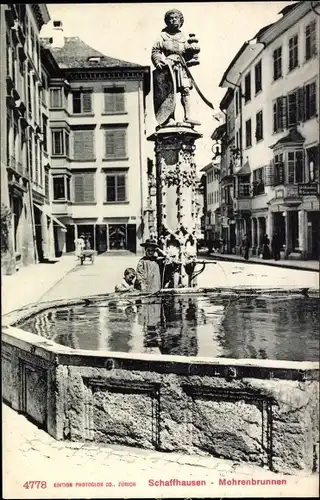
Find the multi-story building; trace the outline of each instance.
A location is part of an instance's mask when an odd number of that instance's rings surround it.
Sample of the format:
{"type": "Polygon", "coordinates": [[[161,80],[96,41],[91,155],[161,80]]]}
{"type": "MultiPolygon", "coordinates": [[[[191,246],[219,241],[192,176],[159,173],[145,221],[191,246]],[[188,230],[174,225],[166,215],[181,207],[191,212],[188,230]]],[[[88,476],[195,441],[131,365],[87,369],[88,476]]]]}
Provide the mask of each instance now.
{"type": "Polygon", "coordinates": [[[240,165],[235,172],[235,191],[234,210],[242,220],[236,225],[238,242],[245,232],[249,235],[253,252],[259,254],[263,235],[267,233],[271,239],[274,232],[278,230],[283,246],[283,256],[294,258],[319,258],[319,193],[318,189],[319,169],[319,18],[313,7],[319,8],[319,2],[298,2],[287,7],[281,11],[282,17],[276,22],[261,29],[254,38],[243,45],[223,75],[220,86],[235,89],[235,128],[236,146],[240,151],[240,165]]]}
{"type": "Polygon", "coordinates": [[[2,271],[11,274],[18,267],[42,260],[40,232],[36,229],[35,220],[36,204],[44,204],[44,169],[42,159],[42,133],[40,116],[41,68],[39,33],[42,26],[49,21],[49,15],[45,4],[1,4],[1,103],[2,119],[1,150],[1,188],[2,214],[8,211],[9,216],[6,224],[7,237],[2,249],[2,271]]]}
{"type": "Polygon", "coordinates": [[[220,215],[218,209],[220,205],[220,187],[219,183],[220,173],[220,160],[213,160],[201,169],[204,179],[204,190],[203,188],[204,196],[204,238],[209,247],[212,247],[214,240],[220,236],[220,215]]]}
{"type": "Polygon", "coordinates": [[[51,52],[59,67],[59,72],[49,79],[50,102],[49,123],[52,144],[51,155],[52,177],[52,212],[66,228],[66,232],[55,226],[56,254],[73,251],[75,239],[83,234],[90,242],[91,248],[98,252],[126,250],[135,252],[139,249],[148,225],[146,214],[148,193],[147,176],[147,158],[145,152],[145,99],[149,89],[150,69],[146,67],[109,57],[88,46],[78,37],[64,37],[61,21],[54,23],[54,35],[51,40],[44,40],[45,47],[51,52]]]}

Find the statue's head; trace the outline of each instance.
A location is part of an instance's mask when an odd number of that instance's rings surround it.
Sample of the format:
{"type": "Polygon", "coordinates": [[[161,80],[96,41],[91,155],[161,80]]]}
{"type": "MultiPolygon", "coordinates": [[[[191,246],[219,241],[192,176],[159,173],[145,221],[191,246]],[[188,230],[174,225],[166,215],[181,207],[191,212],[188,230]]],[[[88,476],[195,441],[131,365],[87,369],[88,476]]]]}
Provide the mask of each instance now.
{"type": "Polygon", "coordinates": [[[172,10],[167,11],[164,18],[165,23],[168,28],[178,29],[182,26],[184,22],[184,18],[182,12],[176,9],[172,9],[172,10]]]}

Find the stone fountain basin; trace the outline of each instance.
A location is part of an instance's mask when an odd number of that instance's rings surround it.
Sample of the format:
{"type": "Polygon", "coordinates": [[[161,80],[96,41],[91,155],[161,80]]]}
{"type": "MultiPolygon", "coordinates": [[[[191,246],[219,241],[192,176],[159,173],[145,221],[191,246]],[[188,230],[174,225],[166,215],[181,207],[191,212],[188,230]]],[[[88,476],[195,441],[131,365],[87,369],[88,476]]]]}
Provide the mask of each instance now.
{"type": "MultiPolygon", "coordinates": [[[[23,413],[57,440],[86,441],[128,445],[164,451],[216,456],[240,462],[249,461],[281,473],[295,473],[299,470],[313,472],[318,466],[318,421],[319,364],[315,362],[280,361],[274,360],[212,358],[147,354],[81,350],[63,346],[14,326],[18,322],[49,307],[84,303],[88,298],[34,305],[7,316],[3,319],[2,342],[3,399],[14,409],[23,413]]],[[[193,289],[183,293],[204,293],[193,289]]],[[[245,290],[241,288],[241,293],[253,293],[245,290]]],[[[168,293],[182,293],[177,290],[168,293]]],[[[238,293],[234,290],[225,293],[238,293]]]]}

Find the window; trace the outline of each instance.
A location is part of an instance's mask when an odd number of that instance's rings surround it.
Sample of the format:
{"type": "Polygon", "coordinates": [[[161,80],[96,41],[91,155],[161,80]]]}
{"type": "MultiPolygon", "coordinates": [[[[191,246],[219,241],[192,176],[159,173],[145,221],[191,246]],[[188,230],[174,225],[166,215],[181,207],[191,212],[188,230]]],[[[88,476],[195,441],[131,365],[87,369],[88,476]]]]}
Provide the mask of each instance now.
{"type": "Polygon", "coordinates": [[[56,131],[52,131],[52,155],[63,155],[64,153],[63,135],[63,131],[62,130],[58,130],[56,131]]]}
{"type": "Polygon", "coordinates": [[[251,119],[250,119],[245,122],[246,141],[246,148],[251,147],[252,143],[252,128],[251,119]]]}
{"type": "Polygon", "coordinates": [[[74,201],[76,203],[95,203],[95,174],[91,172],[84,172],[80,173],[73,174],[74,201]]]}
{"type": "Polygon", "coordinates": [[[30,177],[32,178],[33,174],[33,145],[32,138],[29,138],[28,143],[28,168],[30,177]]]}
{"type": "Polygon", "coordinates": [[[28,107],[28,114],[30,119],[31,119],[32,113],[32,108],[31,91],[31,77],[29,72],[28,71],[27,78],[27,89],[28,107]]]}
{"type": "Polygon", "coordinates": [[[285,96],[281,96],[274,101],[273,106],[273,132],[276,132],[281,131],[287,127],[287,97],[285,96]]]}
{"type": "Polygon", "coordinates": [[[313,82],[312,83],[305,85],[304,89],[305,101],[305,115],[304,117],[306,120],[316,116],[317,112],[316,97],[316,84],[317,83],[313,82]]]}
{"type": "Polygon", "coordinates": [[[46,153],[48,151],[47,146],[48,148],[47,139],[47,134],[48,120],[45,114],[42,115],[43,131],[43,149],[46,153]]]}
{"type": "Polygon", "coordinates": [[[73,113],[76,114],[80,114],[91,113],[92,111],[92,92],[90,91],[74,91],[73,94],[73,113]]]}
{"type": "Polygon", "coordinates": [[[255,132],[257,142],[263,139],[263,112],[261,109],[256,115],[256,134],[255,132]]]}
{"type": "Polygon", "coordinates": [[[7,33],[6,38],[6,66],[7,76],[10,76],[11,74],[11,56],[12,58],[11,49],[10,38],[7,33]]]}
{"type": "Polygon", "coordinates": [[[288,99],[287,103],[288,109],[288,127],[290,127],[296,125],[298,121],[298,92],[296,91],[289,94],[288,95],[288,99]]]}
{"type": "Polygon", "coordinates": [[[289,72],[298,66],[298,35],[294,35],[293,37],[289,39],[289,72]]]}
{"type": "Polygon", "coordinates": [[[317,52],[316,47],[316,22],[314,19],[305,29],[305,60],[307,61],[309,60],[316,55],[317,52]]]}
{"type": "Polygon", "coordinates": [[[238,130],[236,133],[236,147],[238,151],[240,148],[240,133],[238,130]]]}
{"type": "Polygon", "coordinates": [[[253,196],[259,195],[265,193],[265,171],[264,167],[259,168],[253,171],[253,196]]]}
{"type": "Polygon", "coordinates": [[[53,176],[53,199],[56,200],[64,200],[66,199],[65,186],[65,178],[64,176],[58,177],[53,176]]]}
{"type": "Polygon", "coordinates": [[[127,200],[126,191],[126,174],[122,173],[108,173],[106,176],[106,202],[123,202],[127,200]]]}
{"type": "Polygon", "coordinates": [[[245,80],[245,102],[247,102],[251,100],[251,74],[250,72],[246,75],[245,80]]]}
{"type": "Polygon", "coordinates": [[[255,92],[256,94],[262,90],[262,61],[260,60],[255,66],[255,92]]]}
{"type": "Polygon", "coordinates": [[[273,55],[273,79],[276,80],[282,77],[282,47],[278,47],[278,48],[274,50],[273,55]]]}
{"type": "Polygon", "coordinates": [[[250,196],[250,184],[249,180],[247,181],[245,177],[241,178],[240,176],[239,180],[238,189],[238,197],[241,198],[246,198],[250,196]]]}
{"type": "Polygon", "coordinates": [[[279,154],[274,157],[274,183],[273,181],[274,186],[280,185],[284,184],[284,171],[283,154],[279,154]]]}
{"type": "Polygon", "coordinates": [[[313,183],[314,182],[318,182],[319,178],[319,167],[320,169],[319,160],[319,146],[315,146],[310,148],[309,147],[306,151],[307,155],[307,173],[308,175],[307,182],[313,183]]]}
{"type": "Polygon", "coordinates": [[[66,157],[69,157],[70,155],[70,146],[69,148],[70,142],[70,134],[66,131],[64,131],[65,147],[65,153],[66,157]]]}
{"type": "Polygon", "coordinates": [[[73,130],[73,159],[79,161],[85,161],[94,160],[94,130],[73,130]]]}
{"type": "Polygon", "coordinates": [[[52,130],[52,155],[60,156],[61,155],[69,157],[69,133],[65,130],[60,130],[62,129],[58,130],[52,130]]]}
{"type": "Polygon", "coordinates": [[[104,113],[110,113],[125,112],[125,89],[122,87],[112,87],[104,89],[104,113]]]}
{"type": "Polygon", "coordinates": [[[35,139],[34,145],[34,149],[35,167],[35,176],[34,181],[37,183],[35,184],[39,184],[39,145],[37,139],[35,139]]]}
{"type": "Polygon", "coordinates": [[[236,117],[239,113],[239,90],[237,90],[235,96],[235,107],[236,117]]]}
{"type": "Polygon", "coordinates": [[[45,172],[45,196],[47,201],[49,201],[50,197],[49,188],[49,171],[46,167],[45,172]]]}
{"type": "Polygon", "coordinates": [[[299,150],[297,151],[288,152],[288,184],[294,184],[303,182],[304,177],[303,152],[299,150]]]}
{"type": "Polygon", "coordinates": [[[126,152],[126,128],[122,128],[118,128],[110,129],[105,130],[105,158],[110,159],[125,158],[127,153],[126,152]]]}
{"type": "Polygon", "coordinates": [[[51,88],[50,91],[50,107],[53,108],[62,108],[62,89],[60,88],[51,88]]]}
{"type": "Polygon", "coordinates": [[[42,99],[42,105],[46,107],[47,105],[47,91],[48,89],[47,84],[47,80],[45,76],[43,74],[42,79],[42,91],[41,95],[42,99]]]}

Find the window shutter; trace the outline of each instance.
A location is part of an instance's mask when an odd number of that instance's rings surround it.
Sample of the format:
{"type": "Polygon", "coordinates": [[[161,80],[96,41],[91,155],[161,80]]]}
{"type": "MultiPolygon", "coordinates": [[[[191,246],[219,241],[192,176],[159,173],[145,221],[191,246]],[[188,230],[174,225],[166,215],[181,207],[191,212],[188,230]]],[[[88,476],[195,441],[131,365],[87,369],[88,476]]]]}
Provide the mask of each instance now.
{"type": "Polygon", "coordinates": [[[107,130],[105,133],[105,142],[106,150],[105,152],[106,158],[114,157],[115,155],[115,136],[114,131],[107,130]]]}
{"type": "Polygon", "coordinates": [[[272,186],[274,183],[274,164],[272,160],[270,163],[270,164],[265,166],[264,179],[265,177],[265,185],[268,186],[272,186]]]}
{"type": "Polygon", "coordinates": [[[125,183],[125,175],[118,175],[117,178],[117,201],[124,201],[126,200],[125,183]]]}
{"type": "Polygon", "coordinates": [[[287,180],[288,184],[294,184],[294,179],[295,161],[295,153],[293,152],[289,152],[288,155],[288,178],[287,180]]]}
{"type": "Polygon", "coordinates": [[[74,201],[80,203],[84,201],[84,188],[83,190],[84,179],[83,174],[74,174],[74,201]]]}
{"type": "Polygon", "coordinates": [[[107,113],[113,113],[114,111],[114,94],[109,91],[106,90],[104,96],[104,111],[107,113]]]}
{"type": "Polygon", "coordinates": [[[126,157],[126,130],[124,129],[120,129],[115,131],[115,143],[116,148],[115,150],[117,159],[118,158],[122,158],[126,157]]]}
{"type": "Polygon", "coordinates": [[[95,178],[93,173],[82,173],[80,174],[74,174],[74,201],[79,203],[84,202],[95,202],[95,197],[94,180],[95,178]]]}
{"type": "Polygon", "coordinates": [[[74,155],[74,160],[94,160],[94,135],[92,130],[74,130],[73,133],[74,155]]]}
{"type": "Polygon", "coordinates": [[[84,113],[88,113],[92,111],[92,96],[91,92],[84,92],[82,95],[82,106],[83,104],[82,112],[84,113]]]}
{"type": "Polygon", "coordinates": [[[92,173],[87,173],[89,174],[84,174],[84,201],[87,202],[94,202],[95,200],[95,192],[94,183],[95,175],[92,173]]]}
{"type": "Polygon", "coordinates": [[[124,89],[118,89],[118,90],[115,94],[115,110],[116,112],[120,112],[124,111],[124,89]]]}
{"type": "Polygon", "coordinates": [[[105,132],[106,148],[106,158],[126,158],[126,129],[115,129],[113,130],[108,130],[105,132]]]}
{"type": "Polygon", "coordinates": [[[287,127],[287,96],[282,96],[282,98],[280,98],[281,114],[281,127],[282,129],[286,129],[287,127]]]}
{"type": "Polygon", "coordinates": [[[298,121],[304,121],[305,119],[305,92],[303,87],[302,87],[298,89],[298,121]]]}

